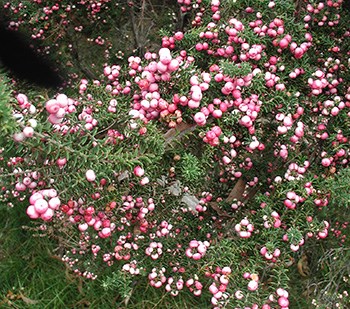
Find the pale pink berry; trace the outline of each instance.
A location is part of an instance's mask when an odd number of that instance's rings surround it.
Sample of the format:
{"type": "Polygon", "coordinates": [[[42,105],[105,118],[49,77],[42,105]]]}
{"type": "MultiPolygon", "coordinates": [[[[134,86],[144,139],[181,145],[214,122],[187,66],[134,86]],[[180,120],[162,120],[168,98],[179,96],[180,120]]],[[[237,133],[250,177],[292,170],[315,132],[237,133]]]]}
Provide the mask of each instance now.
{"type": "Polygon", "coordinates": [[[244,295],[242,291],[238,290],[235,292],[235,297],[240,300],[241,299],[243,299],[244,295]]]}
{"type": "Polygon", "coordinates": [[[44,197],[52,198],[57,196],[57,191],[54,189],[44,189],[46,190],[42,190],[42,192],[40,193],[42,193],[44,197]]]}
{"type": "Polygon", "coordinates": [[[85,176],[86,174],[86,179],[90,182],[91,182],[95,181],[96,177],[95,172],[92,170],[87,170],[85,176]]]}
{"type": "Polygon", "coordinates": [[[29,119],[28,121],[28,125],[33,128],[36,128],[38,124],[37,120],[32,118],[33,119],[29,119]]]}
{"type": "Polygon", "coordinates": [[[48,208],[48,204],[46,200],[42,199],[39,199],[35,201],[34,206],[36,212],[40,214],[45,213],[48,208]]]}
{"type": "Polygon", "coordinates": [[[25,128],[24,126],[22,133],[23,131],[24,136],[28,138],[33,137],[34,133],[34,129],[32,127],[28,126],[26,126],[25,128]]]}
{"type": "Polygon", "coordinates": [[[143,186],[149,183],[149,178],[147,177],[145,177],[140,180],[140,184],[143,186]]]}
{"type": "Polygon", "coordinates": [[[61,203],[59,198],[58,197],[55,197],[51,198],[48,202],[49,207],[52,209],[57,210],[59,207],[61,203]]]}
{"type": "Polygon", "coordinates": [[[188,247],[185,251],[185,255],[190,258],[192,258],[193,255],[191,249],[189,248],[188,247]]]}
{"type": "Polygon", "coordinates": [[[161,73],[162,73],[166,72],[168,68],[167,66],[168,65],[161,62],[158,62],[157,65],[157,70],[161,73]]]}
{"type": "Polygon", "coordinates": [[[258,286],[258,282],[254,280],[251,280],[248,284],[248,288],[250,291],[254,291],[257,290],[258,286]]]}
{"type": "Polygon", "coordinates": [[[24,104],[28,103],[28,99],[26,95],[21,93],[19,94],[18,94],[16,98],[17,100],[20,105],[24,105],[24,104]]]}
{"type": "Polygon", "coordinates": [[[291,244],[290,247],[290,249],[294,252],[298,251],[299,249],[299,245],[297,245],[291,244]]]}
{"type": "Polygon", "coordinates": [[[59,118],[64,118],[65,114],[66,114],[66,110],[63,108],[59,108],[57,112],[55,114],[56,117],[59,118]]]}
{"type": "Polygon", "coordinates": [[[33,205],[34,205],[35,202],[39,199],[43,199],[43,195],[39,192],[35,192],[37,193],[32,194],[29,199],[30,204],[33,205]]]}
{"type": "Polygon", "coordinates": [[[164,54],[160,54],[160,58],[159,58],[161,63],[165,65],[167,65],[171,62],[172,58],[170,52],[169,54],[165,53],[164,54]]]}
{"type": "Polygon", "coordinates": [[[222,160],[225,165],[229,164],[231,161],[231,159],[229,157],[225,156],[223,156],[222,160]]]}
{"type": "Polygon", "coordinates": [[[250,278],[251,274],[249,272],[245,272],[243,275],[243,278],[247,279],[250,278]]]}
{"type": "Polygon", "coordinates": [[[106,228],[103,228],[101,232],[101,236],[104,238],[109,237],[111,234],[111,229],[108,227],[104,227],[106,228]]]}
{"type": "Polygon", "coordinates": [[[62,118],[58,118],[55,114],[50,114],[48,118],[48,121],[53,124],[58,124],[62,122],[62,118]]]}
{"type": "Polygon", "coordinates": [[[281,253],[280,248],[279,250],[278,248],[274,250],[273,255],[275,257],[279,257],[281,253]]]}
{"type": "Polygon", "coordinates": [[[193,92],[191,96],[192,100],[197,101],[195,102],[199,102],[202,98],[203,96],[201,91],[197,91],[193,92]]]}
{"type": "Polygon", "coordinates": [[[218,110],[214,110],[212,114],[214,118],[221,118],[223,113],[222,112],[220,109],[216,109],[218,110]]]}
{"type": "Polygon", "coordinates": [[[14,133],[13,136],[13,140],[16,142],[21,142],[25,140],[26,136],[25,137],[24,133],[20,132],[21,133],[14,133]]]}
{"type": "Polygon", "coordinates": [[[40,215],[41,219],[45,220],[43,221],[47,221],[51,220],[54,215],[54,213],[53,209],[49,208],[45,211],[45,212],[40,215]]]}
{"type": "Polygon", "coordinates": [[[240,237],[243,238],[249,238],[251,236],[251,232],[245,231],[240,231],[239,234],[240,237]]]}
{"type": "Polygon", "coordinates": [[[26,186],[29,186],[31,182],[32,182],[30,177],[24,177],[22,182],[24,182],[22,183],[26,186]]]}
{"type": "Polygon", "coordinates": [[[304,50],[302,48],[298,47],[294,50],[294,54],[295,58],[299,59],[302,58],[303,54],[304,54],[304,50]]]}
{"type": "Polygon", "coordinates": [[[88,224],[86,223],[81,223],[83,224],[79,224],[78,227],[79,231],[81,231],[82,232],[87,230],[88,228],[88,224]]]}
{"type": "Polygon", "coordinates": [[[260,250],[260,252],[263,256],[264,255],[268,252],[266,247],[262,247],[260,250]]]}
{"type": "Polygon", "coordinates": [[[189,108],[194,109],[199,107],[200,103],[200,101],[197,101],[190,99],[187,104],[189,108]]]}
{"type": "Polygon", "coordinates": [[[287,48],[289,44],[288,40],[285,38],[284,38],[279,42],[279,46],[283,49],[287,48]]]}
{"type": "Polygon", "coordinates": [[[213,284],[211,286],[210,284],[209,291],[213,294],[215,294],[219,292],[218,288],[213,284]]]}
{"type": "Polygon", "coordinates": [[[168,65],[168,69],[171,73],[172,72],[176,71],[179,67],[179,65],[180,65],[178,60],[176,59],[172,59],[168,65]]]}
{"type": "Polygon", "coordinates": [[[321,162],[321,164],[325,167],[327,167],[331,165],[331,160],[328,158],[323,158],[321,162]]]}
{"type": "Polygon", "coordinates": [[[223,267],[221,272],[222,272],[223,275],[228,275],[232,273],[230,272],[232,272],[230,267],[224,266],[226,267],[223,267]]]}
{"type": "Polygon", "coordinates": [[[199,244],[198,248],[197,249],[200,254],[204,254],[206,252],[207,248],[204,244],[199,244]]]}
{"type": "Polygon", "coordinates": [[[324,231],[318,232],[318,237],[322,239],[326,238],[328,234],[328,230],[326,229],[322,230],[324,231]]]}
{"type": "Polygon", "coordinates": [[[228,277],[226,275],[222,275],[221,277],[220,275],[220,283],[222,283],[224,285],[228,285],[229,281],[228,277]]]}
{"type": "Polygon", "coordinates": [[[56,98],[57,103],[58,103],[61,108],[66,107],[68,104],[68,97],[64,94],[59,94],[56,98]]]}
{"type": "Polygon", "coordinates": [[[192,259],[196,260],[200,260],[202,257],[202,255],[201,254],[197,252],[198,253],[194,253],[192,257],[192,259]]]}

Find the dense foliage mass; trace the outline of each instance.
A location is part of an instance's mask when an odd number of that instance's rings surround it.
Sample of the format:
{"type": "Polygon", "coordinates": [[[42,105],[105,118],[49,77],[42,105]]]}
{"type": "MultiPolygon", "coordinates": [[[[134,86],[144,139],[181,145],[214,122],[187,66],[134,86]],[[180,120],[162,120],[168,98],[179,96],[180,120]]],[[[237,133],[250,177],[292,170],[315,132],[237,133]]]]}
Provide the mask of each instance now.
{"type": "MultiPolygon", "coordinates": [[[[105,287],[111,286],[128,301],[134,286],[145,283],[174,297],[180,296],[205,298],[208,308],[289,308],[289,295],[295,273],[306,281],[309,288],[302,298],[313,299],[314,306],[348,306],[348,267],[333,263],[331,259],[348,256],[349,242],[347,238],[349,198],[347,187],[349,182],[350,132],[350,43],[349,14],[341,0],[317,1],[203,1],[177,0],[180,11],[175,29],[168,26],[162,30],[161,46],[140,43],[140,35],[136,35],[135,55],[118,52],[119,37],[115,36],[115,23],[123,19],[123,12],[139,13],[151,8],[142,0],[143,6],[103,1],[81,1],[74,4],[62,0],[50,7],[40,1],[12,1],[4,5],[4,10],[12,13],[10,26],[32,32],[33,39],[42,41],[41,51],[58,51],[68,67],[67,87],[52,95],[35,89],[24,93],[18,84],[9,89],[7,79],[1,81],[1,200],[11,207],[22,207],[32,221],[32,231],[59,240],[63,261],[79,276],[94,280],[103,275],[105,287]],[[69,40],[80,35],[98,46],[90,52],[79,49],[79,40],[69,40]],[[93,26],[100,35],[91,40],[93,26]],[[334,276],[335,266],[340,272],[334,276]]],[[[144,21],[143,26],[151,26],[150,21],[144,21]]]]}

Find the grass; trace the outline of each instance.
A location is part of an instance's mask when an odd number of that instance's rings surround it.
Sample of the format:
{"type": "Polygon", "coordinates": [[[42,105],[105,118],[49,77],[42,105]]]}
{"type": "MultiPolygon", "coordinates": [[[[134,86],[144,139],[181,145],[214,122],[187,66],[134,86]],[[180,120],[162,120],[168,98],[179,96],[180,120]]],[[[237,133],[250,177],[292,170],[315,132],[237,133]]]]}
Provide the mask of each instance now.
{"type": "Polygon", "coordinates": [[[28,223],[23,209],[11,209],[16,215],[7,211],[2,207],[0,211],[0,216],[2,224],[0,231],[0,242],[1,246],[0,257],[0,308],[79,308],[78,303],[83,297],[78,289],[78,280],[67,276],[64,263],[53,257],[53,251],[55,248],[55,244],[45,239],[31,237],[31,232],[23,229],[22,225],[28,223]]]}

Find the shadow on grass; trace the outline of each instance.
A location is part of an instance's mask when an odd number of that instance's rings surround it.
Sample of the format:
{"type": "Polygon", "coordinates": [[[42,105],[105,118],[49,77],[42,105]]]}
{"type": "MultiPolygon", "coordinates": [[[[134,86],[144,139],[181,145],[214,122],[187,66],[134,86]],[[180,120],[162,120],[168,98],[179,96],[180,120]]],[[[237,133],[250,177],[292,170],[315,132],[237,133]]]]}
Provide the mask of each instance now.
{"type": "Polygon", "coordinates": [[[0,230],[0,308],[79,308],[78,302],[84,300],[84,296],[80,294],[78,289],[79,279],[67,277],[66,267],[60,260],[54,257],[53,252],[56,244],[46,239],[37,238],[33,238],[30,232],[21,227],[29,223],[23,208],[6,210],[6,206],[0,206],[0,220],[2,223],[0,230]]]}

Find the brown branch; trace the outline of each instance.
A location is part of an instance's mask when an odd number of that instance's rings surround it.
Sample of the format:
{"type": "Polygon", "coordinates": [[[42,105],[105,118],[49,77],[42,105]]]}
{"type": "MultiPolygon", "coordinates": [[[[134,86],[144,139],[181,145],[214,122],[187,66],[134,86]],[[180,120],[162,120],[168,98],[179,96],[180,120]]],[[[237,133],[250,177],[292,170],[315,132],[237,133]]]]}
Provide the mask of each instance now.
{"type": "Polygon", "coordinates": [[[140,53],[143,53],[145,48],[145,43],[149,41],[146,39],[154,25],[153,19],[149,18],[151,20],[151,24],[147,30],[145,30],[145,22],[146,18],[145,16],[145,12],[149,11],[147,8],[145,0],[143,0],[140,9],[141,12],[138,18],[140,22],[137,22],[136,17],[134,6],[131,6],[130,11],[131,22],[132,26],[132,30],[134,37],[136,48],[140,53]]]}
{"type": "Polygon", "coordinates": [[[183,123],[183,122],[179,124],[174,128],[172,128],[167,131],[164,136],[166,145],[169,145],[176,139],[174,138],[179,139],[181,138],[188,133],[189,133],[195,130],[197,126],[198,125],[193,124],[183,123]]]}
{"type": "Polygon", "coordinates": [[[230,202],[236,200],[242,201],[243,194],[245,190],[246,183],[245,182],[242,178],[239,178],[234,187],[230,192],[228,196],[225,201],[228,202],[230,202]]]}

